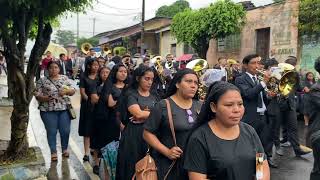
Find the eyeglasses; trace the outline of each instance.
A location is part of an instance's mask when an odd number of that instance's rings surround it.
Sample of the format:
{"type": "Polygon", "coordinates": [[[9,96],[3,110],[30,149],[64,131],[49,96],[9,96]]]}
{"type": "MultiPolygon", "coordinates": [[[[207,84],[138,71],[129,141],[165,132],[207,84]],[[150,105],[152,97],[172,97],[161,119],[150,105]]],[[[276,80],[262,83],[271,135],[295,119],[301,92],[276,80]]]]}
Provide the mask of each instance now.
{"type": "Polygon", "coordinates": [[[189,108],[187,111],[186,109],[186,112],[188,116],[188,121],[190,124],[195,122],[194,121],[194,120],[192,116],[192,112],[189,108]]]}

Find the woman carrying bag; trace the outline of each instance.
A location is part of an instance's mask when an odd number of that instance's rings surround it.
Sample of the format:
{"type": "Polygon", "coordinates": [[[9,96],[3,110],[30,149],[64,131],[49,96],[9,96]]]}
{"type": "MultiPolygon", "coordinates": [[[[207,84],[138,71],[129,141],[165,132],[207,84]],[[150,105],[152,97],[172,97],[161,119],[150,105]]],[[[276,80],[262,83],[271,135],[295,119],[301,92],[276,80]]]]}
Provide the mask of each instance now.
{"type": "Polygon", "coordinates": [[[197,112],[200,112],[201,105],[197,100],[193,100],[198,88],[198,78],[194,71],[189,69],[183,69],[185,70],[178,71],[171,82],[168,89],[166,100],[162,100],[156,104],[144,126],[144,132],[143,136],[146,142],[155,150],[152,154],[158,170],[158,179],[188,179],[187,172],[183,168],[183,155],[188,138],[192,131],[197,125],[196,118],[197,120],[197,112]],[[168,106],[166,101],[169,101],[170,108],[172,116],[173,128],[170,128],[167,106],[168,106]],[[171,132],[174,128],[174,133],[171,132]],[[175,133],[175,139],[173,136],[175,133]]]}
{"type": "Polygon", "coordinates": [[[50,148],[51,154],[51,161],[57,161],[56,139],[57,131],[58,130],[61,137],[62,155],[67,158],[69,157],[68,146],[70,131],[71,118],[68,112],[68,106],[71,102],[68,96],[74,95],[75,89],[71,87],[71,84],[68,77],[59,74],[60,70],[58,63],[54,61],[50,61],[47,66],[49,74],[49,77],[44,77],[37,81],[36,85],[35,96],[39,103],[40,115],[45,127],[47,134],[48,143],[50,148]]]}

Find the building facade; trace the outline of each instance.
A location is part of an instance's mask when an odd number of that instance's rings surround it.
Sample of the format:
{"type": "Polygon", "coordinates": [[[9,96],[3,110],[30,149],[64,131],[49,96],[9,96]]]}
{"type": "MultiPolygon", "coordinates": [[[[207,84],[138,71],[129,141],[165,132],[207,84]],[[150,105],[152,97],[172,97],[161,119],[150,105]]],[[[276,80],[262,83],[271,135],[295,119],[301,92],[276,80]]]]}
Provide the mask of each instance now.
{"type": "Polygon", "coordinates": [[[276,58],[279,62],[283,62],[288,56],[298,56],[298,19],[299,1],[293,0],[288,0],[283,2],[270,4],[265,6],[258,7],[248,10],[246,16],[246,23],[243,28],[241,33],[224,38],[210,41],[210,46],[207,53],[207,59],[210,65],[216,64],[219,57],[225,57],[239,60],[241,62],[245,56],[252,53],[256,53],[260,55],[264,58],[268,58],[272,57],[276,58]]]}

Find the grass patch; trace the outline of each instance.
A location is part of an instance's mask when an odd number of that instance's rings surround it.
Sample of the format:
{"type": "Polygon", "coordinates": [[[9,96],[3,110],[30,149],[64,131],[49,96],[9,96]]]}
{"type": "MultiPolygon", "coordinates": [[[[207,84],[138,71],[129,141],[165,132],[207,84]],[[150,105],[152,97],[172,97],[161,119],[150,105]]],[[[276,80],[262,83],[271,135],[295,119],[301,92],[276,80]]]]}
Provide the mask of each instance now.
{"type": "Polygon", "coordinates": [[[13,166],[20,164],[26,164],[28,163],[37,161],[36,153],[34,149],[35,148],[28,148],[27,152],[23,155],[15,155],[15,157],[11,158],[0,158],[0,166],[5,166],[3,167],[10,166],[8,167],[13,166]],[[12,160],[13,159],[15,160],[12,160]]]}

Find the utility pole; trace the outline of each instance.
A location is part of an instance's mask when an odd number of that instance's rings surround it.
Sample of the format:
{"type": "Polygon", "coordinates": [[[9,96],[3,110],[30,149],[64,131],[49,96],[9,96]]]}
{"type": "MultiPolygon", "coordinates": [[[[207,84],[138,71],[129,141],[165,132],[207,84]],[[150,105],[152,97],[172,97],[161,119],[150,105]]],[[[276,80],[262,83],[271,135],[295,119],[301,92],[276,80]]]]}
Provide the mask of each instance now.
{"type": "Polygon", "coordinates": [[[79,13],[77,13],[77,43],[79,39],[79,13]]]}
{"type": "Polygon", "coordinates": [[[95,34],[95,24],[96,18],[94,16],[93,21],[93,37],[95,34]]]}
{"type": "Polygon", "coordinates": [[[142,16],[141,23],[141,53],[140,51],[141,57],[144,53],[144,48],[143,50],[144,44],[144,29],[145,13],[145,0],[142,0],[142,14],[141,18],[142,16]]]}

